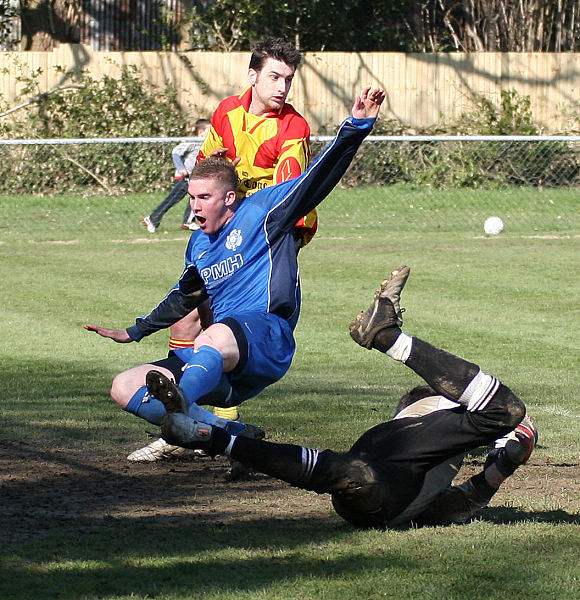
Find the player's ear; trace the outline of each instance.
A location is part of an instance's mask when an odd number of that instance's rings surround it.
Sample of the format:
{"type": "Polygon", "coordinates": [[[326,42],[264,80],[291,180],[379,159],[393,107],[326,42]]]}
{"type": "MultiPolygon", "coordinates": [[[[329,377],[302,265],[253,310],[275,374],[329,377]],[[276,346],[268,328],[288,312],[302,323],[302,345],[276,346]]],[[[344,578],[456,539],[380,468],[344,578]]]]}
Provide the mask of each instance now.
{"type": "Polygon", "coordinates": [[[237,199],[237,192],[232,190],[228,191],[226,194],[224,202],[227,207],[230,207],[234,205],[237,199]]]}
{"type": "Polygon", "coordinates": [[[248,71],[248,78],[250,82],[251,85],[254,86],[256,82],[258,74],[258,73],[255,69],[251,68],[248,71]]]}

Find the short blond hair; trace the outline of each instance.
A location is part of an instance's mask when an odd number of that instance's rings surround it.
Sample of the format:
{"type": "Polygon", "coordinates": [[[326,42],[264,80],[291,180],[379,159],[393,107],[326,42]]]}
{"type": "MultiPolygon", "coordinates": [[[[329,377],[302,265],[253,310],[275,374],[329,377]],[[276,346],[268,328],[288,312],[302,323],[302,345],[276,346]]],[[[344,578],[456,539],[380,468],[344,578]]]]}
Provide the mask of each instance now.
{"type": "Polygon", "coordinates": [[[193,169],[188,180],[211,179],[222,183],[224,187],[224,191],[233,191],[237,192],[239,181],[236,171],[231,162],[223,158],[210,156],[197,164],[193,169]]]}

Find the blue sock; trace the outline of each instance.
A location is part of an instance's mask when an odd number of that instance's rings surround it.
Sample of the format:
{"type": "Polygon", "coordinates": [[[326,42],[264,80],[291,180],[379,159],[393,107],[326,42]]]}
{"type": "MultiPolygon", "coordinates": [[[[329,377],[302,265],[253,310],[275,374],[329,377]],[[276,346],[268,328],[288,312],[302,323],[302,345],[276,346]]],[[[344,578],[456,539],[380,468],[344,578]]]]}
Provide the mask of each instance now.
{"type": "Polygon", "coordinates": [[[166,414],[166,410],[164,404],[159,400],[149,395],[147,387],[143,386],[134,394],[125,408],[125,410],[156,425],[160,425],[162,417],[166,414]]]}
{"type": "Polygon", "coordinates": [[[183,373],[179,385],[185,396],[187,401],[190,406],[200,398],[214,389],[220,381],[223,369],[223,359],[221,353],[215,349],[209,346],[203,346],[197,350],[191,348],[179,349],[176,354],[187,363],[183,366],[183,373]]]}
{"type": "MultiPolygon", "coordinates": [[[[125,410],[156,425],[160,425],[163,417],[166,413],[165,405],[159,400],[149,395],[146,386],[142,386],[133,396],[125,408],[125,410]]],[[[190,408],[189,412],[189,416],[195,420],[226,429],[229,433],[236,434],[240,432],[244,427],[243,423],[220,418],[194,403],[190,408]]]]}
{"type": "Polygon", "coordinates": [[[218,417],[211,412],[197,405],[197,400],[212,391],[220,382],[223,369],[223,359],[220,352],[209,346],[203,346],[198,349],[188,348],[179,349],[174,351],[180,359],[186,361],[179,386],[183,392],[189,405],[189,416],[195,420],[224,428],[229,432],[235,434],[244,428],[243,424],[218,417]]]}
{"type": "Polygon", "coordinates": [[[197,421],[223,428],[231,434],[235,435],[242,431],[245,428],[244,423],[218,417],[214,413],[207,410],[194,403],[189,409],[189,417],[197,421]]]}

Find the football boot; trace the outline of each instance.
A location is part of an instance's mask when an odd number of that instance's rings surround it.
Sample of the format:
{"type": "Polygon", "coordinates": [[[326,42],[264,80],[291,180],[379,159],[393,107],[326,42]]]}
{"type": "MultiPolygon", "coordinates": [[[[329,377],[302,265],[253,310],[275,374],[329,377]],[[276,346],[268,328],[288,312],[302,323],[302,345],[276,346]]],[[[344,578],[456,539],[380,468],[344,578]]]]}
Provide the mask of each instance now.
{"type": "Polygon", "coordinates": [[[367,310],[360,313],[350,324],[350,334],[353,340],[369,350],[377,333],[383,329],[396,326],[401,327],[403,323],[402,316],[403,309],[399,306],[400,295],[409,275],[410,270],[409,266],[402,266],[392,272],[388,279],[384,280],[374,296],[373,302],[367,310]]]}

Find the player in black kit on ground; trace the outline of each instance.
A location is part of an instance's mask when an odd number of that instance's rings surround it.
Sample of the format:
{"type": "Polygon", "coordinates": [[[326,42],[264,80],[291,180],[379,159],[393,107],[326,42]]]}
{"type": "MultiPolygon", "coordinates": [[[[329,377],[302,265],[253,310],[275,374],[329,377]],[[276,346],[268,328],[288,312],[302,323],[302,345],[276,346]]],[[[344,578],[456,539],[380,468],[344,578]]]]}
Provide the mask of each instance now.
{"type": "Polygon", "coordinates": [[[401,399],[394,418],[370,429],[359,438],[348,452],[321,451],[290,444],[280,444],[234,436],[222,429],[194,421],[182,413],[183,400],[179,389],[167,378],[154,370],[147,375],[151,392],[166,404],[168,413],[162,424],[162,435],[170,443],[192,448],[203,448],[207,453],[228,455],[259,471],[308,490],[331,494],[334,507],[338,514],[357,527],[381,527],[413,522],[419,524],[442,524],[466,522],[488,503],[503,481],[528,460],[537,440],[536,430],[521,401],[510,389],[474,364],[402,332],[400,296],[409,274],[409,267],[399,267],[383,282],[368,310],[361,313],[350,325],[351,337],[361,346],[382,352],[413,369],[429,385],[416,387],[401,399]],[[492,443],[496,446],[490,451],[483,471],[460,485],[451,485],[466,452],[492,443]]]}

